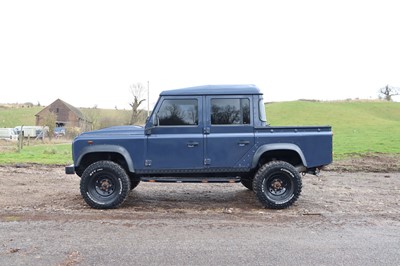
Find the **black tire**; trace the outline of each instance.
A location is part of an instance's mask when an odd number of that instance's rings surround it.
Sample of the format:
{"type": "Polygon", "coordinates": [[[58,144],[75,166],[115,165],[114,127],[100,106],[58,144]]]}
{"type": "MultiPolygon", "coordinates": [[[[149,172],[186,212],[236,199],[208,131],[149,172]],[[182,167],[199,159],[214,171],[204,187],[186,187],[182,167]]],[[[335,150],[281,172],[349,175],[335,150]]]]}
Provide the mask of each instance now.
{"type": "Polygon", "coordinates": [[[243,186],[252,191],[253,189],[253,180],[249,178],[241,178],[241,180],[240,181],[243,186]]]}
{"type": "Polygon", "coordinates": [[[93,208],[100,209],[107,209],[116,208],[122,204],[126,199],[129,193],[131,185],[129,177],[124,169],[119,165],[111,161],[99,161],[92,164],[86,168],[82,175],[80,185],[80,192],[87,204],[93,208]]]}
{"type": "Polygon", "coordinates": [[[254,178],[253,185],[253,189],[258,199],[264,207],[274,209],[283,209],[289,207],[297,200],[300,195],[302,187],[302,181],[299,172],[289,163],[282,161],[273,161],[262,166],[257,172],[254,178]]]}

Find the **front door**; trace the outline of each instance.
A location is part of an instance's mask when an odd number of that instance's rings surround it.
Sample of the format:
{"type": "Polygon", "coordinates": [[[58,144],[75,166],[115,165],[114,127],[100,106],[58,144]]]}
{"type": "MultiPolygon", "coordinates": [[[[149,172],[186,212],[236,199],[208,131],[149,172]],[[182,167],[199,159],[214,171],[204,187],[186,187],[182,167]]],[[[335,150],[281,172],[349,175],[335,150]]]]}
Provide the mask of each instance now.
{"type": "Polygon", "coordinates": [[[145,169],[150,171],[153,170],[163,170],[174,172],[173,170],[192,169],[203,169],[204,161],[204,146],[203,123],[203,117],[199,109],[202,105],[202,97],[190,96],[188,97],[164,97],[158,107],[155,113],[157,122],[151,133],[148,137],[147,144],[147,151],[145,163],[145,169]]]}

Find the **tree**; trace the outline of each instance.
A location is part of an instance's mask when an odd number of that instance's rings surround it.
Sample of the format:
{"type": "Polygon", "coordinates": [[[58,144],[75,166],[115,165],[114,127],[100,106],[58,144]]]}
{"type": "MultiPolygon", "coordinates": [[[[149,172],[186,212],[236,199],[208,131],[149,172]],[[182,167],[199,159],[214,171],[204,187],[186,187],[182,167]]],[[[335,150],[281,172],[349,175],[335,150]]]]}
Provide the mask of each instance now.
{"type": "Polygon", "coordinates": [[[393,87],[388,85],[387,85],[379,90],[380,96],[382,95],[385,100],[388,101],[392,101],[392,97],[398,95],[400,95],[400,88],[393,87]]]}
{"type": "Polygon", "coordinates": [[[101,116],[100,111],[97,105],[97,104],[92,107],[93,108],[83,109],[81,110],[84,114],[87,119],[92,122],[91,125],[91,130],[99,129],[100,119],[101,116]]]}
{"type": "Polygon", "coordinates": [[[143,84],[138,82],[139,83],[133,84],[130,87],[130,91],[133,96],[133,102],[129,103],[132,109],[132,113],[131,118],[129,124],[133,125],[134,124],[138,123],[139,121],[141,110],[138,109],[141,104],[146,100],[143,95],[145,94],[146,90],[146,89],[143,84]]]}
{"type": "Polygon", "coordinates": [[[49,137],[50,142],[52,139],[54,130],[56,126],[57,117],[56,113],[52,112],[48,112],[44,118],[43,122],[42,120],[43,131],[42,140],[43,138],[43,141],[46,136],[49,137]]]}

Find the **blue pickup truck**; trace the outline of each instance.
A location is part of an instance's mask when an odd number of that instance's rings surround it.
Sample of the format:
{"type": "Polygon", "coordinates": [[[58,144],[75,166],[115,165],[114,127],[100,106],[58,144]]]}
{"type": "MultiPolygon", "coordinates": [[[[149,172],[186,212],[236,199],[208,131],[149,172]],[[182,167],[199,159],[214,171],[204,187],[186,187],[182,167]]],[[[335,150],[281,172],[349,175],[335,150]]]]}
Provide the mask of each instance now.
{"type": "Polygon", "coordinates": [[[148,118],[145,126],[118,126],[84,133],[76,137],[72,145],[73,164],[65,168],[67,174],[76,174],[81,177],[80,192],[87,204],[94,208],[103,209],[116,208],[124,202],[128,195],[141,181],[154,182],[232,182],[240,182],[247,188],[253,191],[262,206],[274,209],[282,209],[291,206],[298,198],[302,189],[301,174],[318,174],[321,168],[332,162],[332,132],[330,126],[278,127],[267,125],[263,96],[259,88],[253,85],[209,85],[166,91],[162,92],[152,113],[148,118]]]}

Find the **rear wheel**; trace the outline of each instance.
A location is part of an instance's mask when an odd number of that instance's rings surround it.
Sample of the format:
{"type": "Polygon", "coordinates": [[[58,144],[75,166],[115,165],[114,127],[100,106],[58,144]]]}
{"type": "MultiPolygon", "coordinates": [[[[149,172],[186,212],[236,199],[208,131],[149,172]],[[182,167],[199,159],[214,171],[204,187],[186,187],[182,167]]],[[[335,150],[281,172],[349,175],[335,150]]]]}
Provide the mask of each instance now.
{"type": "Polygon", "coordinates": [[[273,161],[262,166],[255,175],[253,183],[253,189],[258,199],[264,207],[275,209],[283,209],[292,205],[298,198],[301,192],[302,186],[301,176],[295,168],[289,163],[282,161],[273,161]]]}
{"type": "Polygon", "coordinates": [[[86,168],[81,177],[80,190],[82,196],[88,205],[97,209],[106,209],[115,208],[121,205],[126,199],[129,193],[131,185],[130,180],[125,170],[119,165],[111,161],[100,161],[92,164],[86,168]]]}

